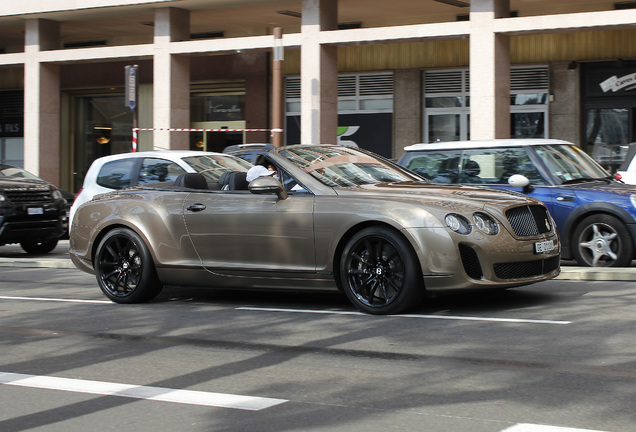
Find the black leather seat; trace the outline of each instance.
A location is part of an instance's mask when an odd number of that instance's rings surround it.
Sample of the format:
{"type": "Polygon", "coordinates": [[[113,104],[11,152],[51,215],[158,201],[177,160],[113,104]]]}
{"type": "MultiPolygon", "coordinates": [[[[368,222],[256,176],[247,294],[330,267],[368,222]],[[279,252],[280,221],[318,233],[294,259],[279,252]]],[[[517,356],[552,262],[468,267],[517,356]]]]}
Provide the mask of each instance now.
{"type": "Polygon", "coordinates": [[[463,181],[469,183],[482,183],[481,177],[478,177],[480,173],[480,166],[476,161],[470,160],[466,162],[463,168],[463,181]]]}
{"type": "Polygon", "coordinates": [[[248,190],[248,183],[246,179],[247,172],[235,172],[233,176],[230,178],[229,187],[230,190],[248,190]]]}
{"type": "Polygon", "coordinates": [[[248,190],[248,183],[246,179],[247,172],[230,171],[222,174],[219,180],[219,184],[222,190],[248,190]]]}
{"type": "Polygon", "coordinates": [[[178,176],[174,181],[174,185],[178,187],[182,187],[192,189],[207,189],[207,182],[205,178],[202,174],[198,173],[186,173],[178,176]]]}

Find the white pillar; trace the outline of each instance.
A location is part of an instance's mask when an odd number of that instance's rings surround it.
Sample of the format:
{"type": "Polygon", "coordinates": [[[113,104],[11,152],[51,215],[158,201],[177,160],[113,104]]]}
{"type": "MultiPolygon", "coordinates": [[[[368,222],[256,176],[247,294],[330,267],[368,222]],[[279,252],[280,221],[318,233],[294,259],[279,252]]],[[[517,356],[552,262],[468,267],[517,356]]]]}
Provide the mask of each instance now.
{"type": "Polygon", "coordinates": [[[471,0],[470,22],[471,26],[470,41],[470,139],[481,139],[510,138],[510,45],[508,36],[495,34],[494,30],[495,18],[509,16],[509,0],[471,0]]]}
{"type": "Polygon", "coordinates": [[[337,29],[337,0],[304,0],[302,12],[301,45],[301,144],[335,144],[337,140],[337,80],[338,76],[337,65],[337,46],[324,46],[319,43],[319,35],[320,31],[337,29]]]}
{"type": "Polygon", "coordinates": [[[25,29],[25,52],[24,79],[26,83],[24,93],[24,163],[25,169],[43,178],[56,184],[60,182],[60,78],[59,66],[54,64],[41,63],[39,57],[41,51],[59,48],[59,23],[53,21],[38,19],[26,20],[25,29]]]}
{"type": "MultiPolygon", "coordinates": [[[[190,20],[189,11],[173,8],[163,8],[157,10],[155,14],[155,34],[154,38],[155,50],[153,66],[153,128],[189,128],[190,122],[190,58],[186,55],[171,55],[169,49],[170,42],[189,39],[190,20]]],[[[153,135],[154,149],[189,149],[189,133],[183,132],[155,131],[153,135]]]]}

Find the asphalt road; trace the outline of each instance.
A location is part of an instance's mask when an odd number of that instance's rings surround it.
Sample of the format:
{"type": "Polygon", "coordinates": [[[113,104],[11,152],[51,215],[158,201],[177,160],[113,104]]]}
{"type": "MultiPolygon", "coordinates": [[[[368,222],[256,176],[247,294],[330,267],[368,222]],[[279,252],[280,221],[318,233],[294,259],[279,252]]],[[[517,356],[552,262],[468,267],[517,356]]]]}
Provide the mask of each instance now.
{"type": "Polygon", "coordinates": [[[636,422],[636,362],[634,343],[636,315],[636,285],[632,282],[598,282],[552,281],[504,292],[436,298],[406,316],[372,316],[355,313],[344,297],[334,294],[265,293],[167,288],[153,303],[127,306],[110,303],[101,295],[92,276],[70,269],[19,268],[1,267],[0,276],[0,432],[33,431],[332,431],[521,432],[634,431],[636,422]]]}

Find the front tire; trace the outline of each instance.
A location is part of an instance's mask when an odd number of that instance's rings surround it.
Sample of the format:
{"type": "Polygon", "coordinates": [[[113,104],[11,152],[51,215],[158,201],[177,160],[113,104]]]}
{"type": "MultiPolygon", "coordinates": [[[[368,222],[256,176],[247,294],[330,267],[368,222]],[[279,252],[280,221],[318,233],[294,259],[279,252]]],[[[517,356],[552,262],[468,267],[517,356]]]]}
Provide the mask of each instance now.
{"type": "Polygon", "coordinates": [[[350,301],[360,310],[372,314],[396,314],[416,306],[424,296],[424,289],[419,262],[409,242],[398,233],[390,229],[381,227],[370,227],[360,231],[349,240],[343,251],[340,262],[340,279],[343,290],[350,301]]]}
{"type": "Polygon", "coordinates": [[[599,214],[590,216],[582,220],[574,231],[572,238],[573,255],[579,265],[591,267],[625,267],[630,265],[634,255],[634,245],[629,231],[623,222],[615,217],[608,215],[599,214]]]}
{"type": "Polygon", "coordinates": [[[54,239],[49,241],[39,242],[25,242],[19,243],[23,250],[29,254],[45,254],[50,252],[54,250],[58,243],[58,239],[54,239]]]}
{"type": "Polygon", "coordinates": [[[94,260],[94,268],[98,284],[103,293],[114,302],[127,304],[144,302],[150,300],[160,293],[163,287],[158,278],[152,258],[146,245],[139,235],[127,228],[118,228],[109,232],[101,241],[97,249],[94,260]]]}

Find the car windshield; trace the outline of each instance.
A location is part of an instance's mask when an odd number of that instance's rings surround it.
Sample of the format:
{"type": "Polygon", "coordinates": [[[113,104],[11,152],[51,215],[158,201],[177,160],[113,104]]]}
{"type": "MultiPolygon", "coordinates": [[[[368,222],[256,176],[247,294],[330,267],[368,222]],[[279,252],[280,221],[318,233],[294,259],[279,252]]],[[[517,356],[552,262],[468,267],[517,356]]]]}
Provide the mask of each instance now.
{"type": "Polygon", "coordinates": [[[544,162],[549,171],[555,175],[560,180],[561,184],[570,183],[581,181],[611,178],[611,175],[600,166],[589,156],[577,147],[568,145],[552,145],[550,146],[538,146],[534,149],[544,162]]]}
{"type": "Polygon", "coordinates": [[[408,174],[396,165],[354,148],[330,147],[317,147],[301,146],[279,152],[308,173],[326,185],[333,187],[346,187],[389,182],[411,181],[423,179],[408,174]]]}
{"type": "Polygon", "coordinates": [[[222,155],[206,155],[185,157],[181,158],[196,171],[202,174],[209,180],[218,181],[223,173],[229,171],[248,171],[253,165],[243,159],[229,155],[222,155]]]}
{"type": "Polygon", "coordinates": [[[0,176],[12,177],[25,178],[37,180],[41,180],[40,178],[23,169],[11,166],[0,166],[0,176]]]}

